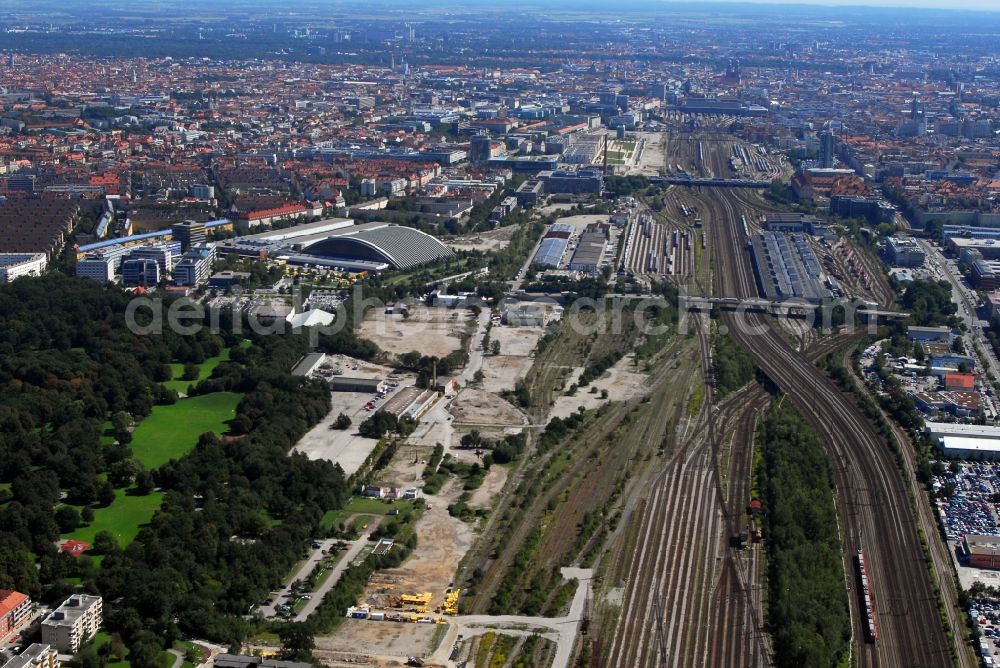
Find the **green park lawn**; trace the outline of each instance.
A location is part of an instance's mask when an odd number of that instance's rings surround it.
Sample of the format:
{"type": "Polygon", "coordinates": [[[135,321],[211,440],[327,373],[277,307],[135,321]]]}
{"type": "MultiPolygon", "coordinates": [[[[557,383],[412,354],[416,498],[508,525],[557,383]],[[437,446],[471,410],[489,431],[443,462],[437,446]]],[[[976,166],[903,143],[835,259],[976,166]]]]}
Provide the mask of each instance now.
{"type": "Polygon", "coordinates": [[[226,347],[220,354],[205,360],[202,364],[198,365],[199,369],[199,374],[197,379],[191,380],[183,380],[184,364],[180,363],[171,363],[170,366],[172,373],[171,380],[162,382],[163,387],[174,390],[180,393],[186,393],[189,385],[196,384],[200,381],[209,378],[216,367],[222,362],[229,361],[230,357],[230,350],[226,347]]]}
{"type": "Polygon", "coordinates": [[[94,520],[88,525],[63,536],[65,538],[93,543],[95,535],[103,529],[111,532],[123,548],[134,540],[142,526],[150,521],[162,502],[163,496],[162,492],[152,492],[145,496],[136,496],[126,495],[125,490],[118,489],[115,501],[106,507],[94,509],[94,520]]]}
{"type": "Polygon", "coordinates": [[[205,432],[226,433],[227,421],[232,419],[242,395],[229,392],[218,392],[183,399],[172,405],[156,406],[151,414],[136,426],[130,446],[135,456],[146,468],[151,470],[159,467],[171,459],[178,459],[194,448],[200,435],[205,432]]]}

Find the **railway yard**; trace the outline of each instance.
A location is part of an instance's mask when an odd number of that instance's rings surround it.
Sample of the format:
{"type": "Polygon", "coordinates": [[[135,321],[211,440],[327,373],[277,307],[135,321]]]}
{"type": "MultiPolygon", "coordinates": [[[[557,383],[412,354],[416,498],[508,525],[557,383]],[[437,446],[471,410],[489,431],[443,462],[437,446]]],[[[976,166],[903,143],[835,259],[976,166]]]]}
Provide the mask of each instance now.
{"type": "MultiPolygon", "coordinates": [[[[390,665],[414,654],[431,665],[488,665],[498,653],[544,666],[771,666],[776,659],[767,619],[765,537],[747,513],[753,490],[757,424],[774,398],[773,389],[752,381],[725,393],[717,388],[716,338],[728,335],[813,426],[831,458],[852,628],[849,662],[858,666],[974,665],[970,653],[944,631],[959,624],[950,562],[933,529],[928,508],[915,515],[913,462],[903,456],[904,471],[885,438],[871,425],[854,398],[834,384],[816,362],[858,343],[863,332],[822,332],[801,322],[756,312],[678,314],[680,326],[652,342],[633,325],[610,327],[610,313],[583,311],[573,317],[591,329],[580,331],[556,310],[536,324],[491,321],[430,307],[410,320],[366,321],[363,334],[391,353],[404,354],[422,325],[445,354],[461,341],[475,353],[460,374],[464,386],[427,408],[416,431],[376,478],[381,485],[422,489],[435,442],[442,446],[449,467],[479,465],[481,453],[458,449],[463,436],[501,438],[523,432],[526,456],[490,470],[484,486],[462,489],[461,479],[447,479],[440,491],[417,492],[428,508],[415,525],[418,548],[400,567],[377,572],[351,614],[360,618],[317,640],[318,655],[331,665],[390,665]],[[418,598],[431,593],[421,624],[392,623],[394,601],[418,598]],[[564,567],[593,569],[586,583],[563,576],[564,567]],[[446,340],[440,327],[461,328],[463,339],[446,340]],[[499,350],[482,354],[484,330],[499,350]],[[388,636],[377,631],[382,624],[393,624],[388,636]]],[[[584,236],[605,228],[595,267],[617,262],[618,280],[627,275],[649,288],[663,279],[689,294],[746,300],[760,295],[748,241],[779,208],[753,189],[672,185],[651,196],[629,199],[628,220],[612,231],[600,215],[569,215],[547,229],[533,256],[553,256],[549,271],[572,277],[569,260],[584,236]]],[[[760,178],[783,168],[773,157],[715,128],[666,132],[639,142],[646,163],[653,149],[663,152],[660,174],[675,168],[696,176],[760,178]]],[[[812,239],[818,258],[844,291],[888,308],[894,296],[873,259],[844,239],[828,245],[812,239]]]]}
{"type": "MultiPolygon", "coordinates": [[[[740,524],[748,494],[753,424],[768,400],[760,390],[749,388],[720,403],[714,414],[693,417],[703,428],[691,428],[697,435],[682,443],[653,483],[638,515],[634,554],[622,599],[632,614],[620,616],[600,644],[609,665],[770,665],[760,599],[760,562],[755,549],[735,553],[724,543],[740,524]],[[732,450],[713,462],[713,448],[727,442],[732,450]],[[723,477],[730,483],[724,493],[723,477]]],[[[858,666],[945,665],[952,663],[951,640],[945,635],[936,600],[941,574],[931,579],[922,555],[922,536],[936,537],[914,519],[907,482],[900,471],[886,441],[876,433],[849,396],[842,394],[813,363],[816,359],[849,342],[849,335],[799,337],[798,350],[788,344],[789,333],[762,314],[724,314],[723,322],[772,381],[787,394],[827,443],[836,474],[845,570],[848,576],[858,666]],[[867,556],[872,598],[879,622],[877,643],[866,643],[866,615],[852,563],[861,548],[867,556]]],[[[758,292],[746,244],[766,206],[755,194],[718,188],[677,194],[677,202],[697,209],[709,234],[716,294],[741,298],[755,297],[758,292]]],[[[715,174],[728,175],[725,142],[715,151],[696,154],[692,165],[705,161],[715,174]]],[[[889,295],[887,287],[870,280],[871,296],[884,303],[889,295]]],[[[957,651],[959,665],[973,665],[967,651],[957,651]]],[[[950,565],[937,561],[933,568],[947,570],[950,565]]],[[[954,593],[945,596],[954,606],[954,593]]]]}

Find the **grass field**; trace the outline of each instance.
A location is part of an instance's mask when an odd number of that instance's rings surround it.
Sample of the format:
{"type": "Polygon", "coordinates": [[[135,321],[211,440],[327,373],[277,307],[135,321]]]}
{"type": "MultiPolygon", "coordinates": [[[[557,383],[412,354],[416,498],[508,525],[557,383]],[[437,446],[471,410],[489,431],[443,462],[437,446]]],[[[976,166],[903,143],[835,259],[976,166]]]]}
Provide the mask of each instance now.
{"type": "Polygon", "coordinates": [[[180,363],[171,363],[172,379],[168,381],[165,381],[161,384],[180,393],[185,393],[190,385],[210,377],[214,369],[222,362],[229,361],[230,357],[230,350],[226,347],[219,355],[206,359],[203,363],[199,365],[199,374],[197,379],[193,380],[182,380],[182,376],[184,371],[184,364],[180,363]]]}
{"type": "Polygon", "coordinates": [[[97,533],[103,530],[111,531],[123,549],[134,540],[141,526],[149,522],[162,503],[163,493],[153,492],[146,496],[127,496],[124,490],[116,490],[116,500],[107,507],[94,509],[94,520],[90,524],[64,536],[64,538],[84,541],[92,543],[97,533]]]}
{"type": "Polygon", "coordinates": [[[401,513],[412,508],[414,504],[409,500],[402,500],[389,503],[379,499],[360,497],[355,497],[341,510],[328,511],[323,517],[321,521],[322,526],[328,529],[344,521],[351,515],[355,514],[379,516],[386,515],[391,509],[398,509],[401,513]]]}
{"type": "Polygon", "coordinates": [[[241,398],[240,393],[220,392],[183,399],[174,404],[155,407],[151,415],[138,424],[134,432],[131,447],[136,457],[148,469],[154,469],[174,458],[180,458],[195,446],[200,435],[206,432],[224,433],[227,429],[226,422],[234,417],[236,407],[241,398]]]}

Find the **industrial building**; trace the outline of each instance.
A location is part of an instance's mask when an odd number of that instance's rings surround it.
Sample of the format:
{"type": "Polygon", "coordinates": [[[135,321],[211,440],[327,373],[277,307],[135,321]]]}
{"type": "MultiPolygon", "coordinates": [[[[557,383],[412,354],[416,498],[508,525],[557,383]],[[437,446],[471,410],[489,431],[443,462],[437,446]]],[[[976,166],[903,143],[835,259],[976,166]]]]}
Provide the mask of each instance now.
{"type": "Polygon", "coordinates": [[[41,624],[42,642],[52,646],[62,653],[74,653],[97,633],[103,621],[103,599],[99,596],[78,594],[70,597],[46,617],[41,624]]]}
{"type": "Polygon", "coordinates": [[[47,265],[47,256],[43,253],[0,253],[0,283],[7,283],[23,276],[36,276],[41,275],[47,265]]]}
{"type": "Polygon", "coordinates": [[[926,255],[924,251],[913,237],[906,237],[892,236],[887,239],[886,244],[886,254],[888,259],[892,266],[903,267],[919,267],[923,265],[926,255]]]}
{"type": "Polygon", "coordinates": [[[954,254],[959,255],[970,250],[974,250],[978,251],[983,259],[990,260],[996,260],[1000,259],[1000,240],[991,238],[972,237],[970,238],[956,236],[948,238],[947,245],[947,249],[954,254]]]}
{"type": "Polygon", "coordinates": [[[349,219],[328,219],[319,222],[225,241],[220,244],[220,252],[255,257],[267,256],[284,259],[291,264],[309,264],[347,269],[378,272],[388,268],[407,269],[452,255],[452,251],[435,238],[414,228],[379,222],[356,225],[349,219]]]}
{"type": "Polygon", "coordinates": [[[595,275],[602,259],[607,239],[606,234],[600,230],[586,231],[581,235],[577,246],[569,263],[568,268],[574,271],[579,271],[595,275]]]}
{"type": "Polygon", "coordinates": [[[863,218],[876,225],[882,223],[890,223],[894,220],[896,212],[892,205],[884,200],[869,197],[841,195],[831,195],[829,209],[832,214],[847,218],[863,218]]]}
{"type": "Polygon", "coordinates": [[[936,422],[930,421],[925,421],[925,430],[929,437],[936,439],[938,448],[944,456],[962,459],[974,458],[979,459],[994,459],[1000,456],[1000,427],[984,425],[936,422]]]}
{"type": "Polygon", "coordinates": [[[329,387],[332,392],[347,392],[373,394],[383,391],[386,387],[386,383],[376,378],[363,378],[339,376],[334,376],[329,382],[329,387]]]}
{"type": "Polygon", "coordinates": [[[710,98],[688,97],[680,104],[680,109],[683,113],[694,114],[742,116],[750,116],[759,117],[768,115],[768,108],[759,105],[749,104],[735,98],[710,98]]]}
{"type": "Polygon", "coordinates": [[[764,230],[773,232],[814,234],[819,223],[819,219],[815,216],[805,214],[772,212],[768,214],[762,226],[764,230]]]}
{"type": "Polygon", "coordinates": [[[950,345],[954,338],[954,334],[950,327],[944,326],[937,327],[917,326],[912,325],[907,328],[907,336],[908,340],[922,343],[939,341],[944,342],[950,345]]]}
{"type": "Polygon", "coordinates": [[[532,206],[537,203],[544,193],[544,184],[536,178],[530,178],[519,186],[515,192],[515,197],[519,205],[523,207],[532,206]]]}
{"type": "Polygon", "coordinates": [[[559,237],[554,237],[550,238],[545,238],[541,240],[533,258],[531,263],[546,267],[558,267],[564,254],[565,254],[568,244],[568,239],[559,237]]]}
{"type": "Polygon", "coordinates": [[[1000,569],[1000,536],[989,535],[967,534],[962,541],[962,545],[968,566],[976,568],[993,569],[1000,569]]]}
{"type": "Polygon", "coordinates": [[[809,244],[808,237],[801,233],[784,234],[772,232],[765,232],[751,237],[751,247],[758,287],[764,297],[774,300],[797,298],[809,301],[819,301],[830,296],[820,262],[809,244]]]}
{"type": "Polygon", "coordinates": [[[294,376],[301,377],[306,377],[312,375],[316,370],[320,368],[323,363],[326,359],[326,353],[309,353],[302,358],[295,366],[290,373],[294,376]]]}
{"type": "Polygon", "coordinates": [[[992,260],[976,259],[971,262],[972,283],[978,288],[987,290],[991,290],[1000,287],[1000,260],[992,260]]]}

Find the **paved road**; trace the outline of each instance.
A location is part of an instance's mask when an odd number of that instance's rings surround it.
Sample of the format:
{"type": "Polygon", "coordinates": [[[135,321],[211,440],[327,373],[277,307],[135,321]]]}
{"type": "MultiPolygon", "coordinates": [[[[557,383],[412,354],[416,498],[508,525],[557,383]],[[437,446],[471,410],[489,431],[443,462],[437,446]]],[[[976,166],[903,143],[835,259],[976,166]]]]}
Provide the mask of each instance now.
{"type": "Polygon", "coordinates": [[[175,649],[168,649],[167,652],[171,654],[174,658],[171,668],[180,668],[185,658],[185,654],[175,649]]]}
{"type": "Polygon", "coordinates": [[[515,279],[511,281],[511,293],[520,290],[535,254],[539,247],[544,235],[540,236],[535,245],[527,257],[522,267],[518,273],[515,279]]]}
{"type": "Polygon", "coordinates": [[[369,542],[369,537],[379,524],[380,518],[375,518],[369,524],[369,529],[359,538],[352,542],[345,554],[341,556],[331,573],[324,582],[312,595],[312,599],[308,600],[300,610],[298,619],[303,620],[309,617],[321,603],[323,598],[336,584],[347,569],[369,542]]]}
{"type": "Polygon", "coordinates": [[[568,668],[578,631],[585,612],[585,606],[591,589],[592,569],[566,568],[560,569],[564,578],[577,580],[579,584],[566,616],[553,618],[510,615],[462,615],[450,619],[449,629],[441,643],[429,660],[449,666],[457,665],[448,658],[459,633],[465,638],[483,634],[491,630],[512,635],[543,635],[556,642],[557,646],[552,668],[568,668]],[[507,630],[504,626],[521,627],[507,630]]]}
{"type": "Polygon", "coordinates": [[[486,328],[490,321],[491,317],[491,312],[488,308],[483,308],[478,316],[477,329],[470,341],[469,360],[457,378],[458,382],[461,386],[467,386],[471,384],[474,376],[482,367],[485,352],[482,348],[483,337],[485,336],[486,328]]]}
{"type": "Polygon", "coordinates": [[[980,352],[979,356],[986,365],[993,382],[1000,382],[1000,364],[989,342],[984,335],[983,328],[978,325],[979,321],[976,312],[976,298],[973,292],[965,286],[960,278],[947,262],[939,248],[920,238],[917,243],[924,249],[930,263],[940,269],[941,273],[953,286],[952,296],[953,300],[958,306],[958,314],[964,321],[971,337],[980,352]]]}
{"type": "MultiPolygon", "coordinates": [[[[369,530],[359,538],[351,542],[345,554],[341,555],[332,572],[318,589],[311,594],[312,599],[307,601],[299,611],[297,619],[304,620],[313,612],[322,600],[323,596],[334,586],[349,565],[369,542],[369,537],[378,525],[379,518],[375,518],[369,525],[369,530]]],[[[290,579],[287,584],[276,596],[272,596],[272,603],[259,607],[259,612],[266,618],[274,618],[277,613],[276,606],[282,604],[292,604],[285,598],[290,594],[292,583],[307,578],[321,561],[325,558],[324,551],[329,551],[335,543],[346,542],[339,539],[326,539],[320,542],[320,547],[313,549],[308,557],[290,579]]]]}

